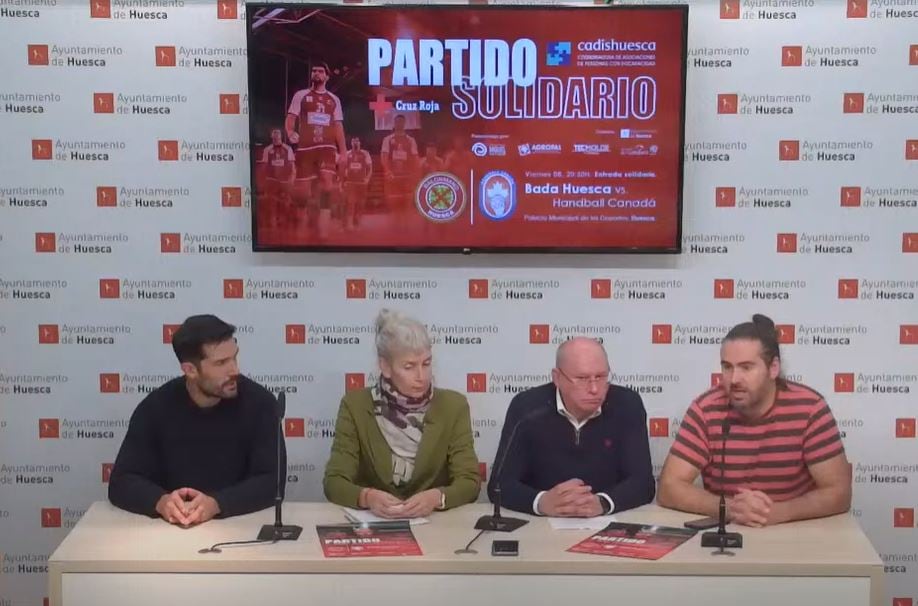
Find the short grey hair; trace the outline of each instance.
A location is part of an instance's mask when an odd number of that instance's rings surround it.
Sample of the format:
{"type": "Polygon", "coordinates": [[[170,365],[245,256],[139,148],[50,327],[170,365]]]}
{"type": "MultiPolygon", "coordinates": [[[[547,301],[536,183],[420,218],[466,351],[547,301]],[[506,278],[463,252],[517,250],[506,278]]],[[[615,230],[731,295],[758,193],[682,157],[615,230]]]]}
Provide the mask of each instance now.
{"type": "Polygon", "coordinates": [[[400,312],[384,308],[379,313],[376,319],[376,350],[379,357],[390,360],[398,353],[404,352],[417,353],[429,351],[431,347],[431,341],[426,328],[421,322],[400,312]]]}

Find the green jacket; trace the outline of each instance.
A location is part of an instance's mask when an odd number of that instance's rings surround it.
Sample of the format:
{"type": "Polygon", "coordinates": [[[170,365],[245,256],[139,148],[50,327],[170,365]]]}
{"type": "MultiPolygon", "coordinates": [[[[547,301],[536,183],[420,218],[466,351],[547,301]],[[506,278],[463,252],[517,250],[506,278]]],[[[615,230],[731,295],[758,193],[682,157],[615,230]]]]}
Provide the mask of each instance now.
{"type": "Polygon", "coordinates": [[[323,483],[324,491],[328,500],[339,505],[356,508],[361,488],[368,487],[382,490],[403,499],[430,488],[439,488],[444,492],[447,509],[475,501],[480,491],[480,479],[471,426],[469,406],[464,396],[452,390],[435,389],[430,406],[424,418],[424,427],[411,480],[399,488],[394,485],[392,477],[392,452],[377,423],[369,388],[349,393],[341,400],[330,457],[326,466],[323,483]]]}

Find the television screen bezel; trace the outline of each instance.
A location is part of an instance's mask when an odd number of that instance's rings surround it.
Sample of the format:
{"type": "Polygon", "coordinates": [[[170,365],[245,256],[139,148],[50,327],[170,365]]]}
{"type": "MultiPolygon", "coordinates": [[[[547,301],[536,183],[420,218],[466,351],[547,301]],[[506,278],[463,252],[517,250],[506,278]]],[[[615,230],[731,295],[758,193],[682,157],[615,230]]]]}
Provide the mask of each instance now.
{"type": "Polygon", "coordinates": [[[246,86],[249,102],[250,196],[252,247],[253,252],[314,253],[401,253],[504,254],[682,254],[684,186],[685,161],[684,156],[686,111],[686,90],[689,6],[681,4],[641,5],[502,5],[440,4],[420,5],[388,4],[350,4],[273,2],[246,2],[246,19],[247,79],[246,86]],[[507,247],[479,246],[414,246],[288,245],[263,245],[259,243],[257,219],[257,198],[255,182],[256,156],[254,149],[255,131],[255,115],[251,108],[254,97],[251,88],[254,65],[249,52],[252,48],[252,23],[254,12],[262,8],[275,9],[314,9],[361,10],[370,9],[401,10],[474,11],[509,10],[529,12],[533,10],[575,12],[598,10],[623,12],[636,11],[670,11],[681,13],[682,20],[681,77],[681,96],[679,110],[679,153],[676,216],[676,239],[674,246],[620,247],[521,246],[507,247]]]}

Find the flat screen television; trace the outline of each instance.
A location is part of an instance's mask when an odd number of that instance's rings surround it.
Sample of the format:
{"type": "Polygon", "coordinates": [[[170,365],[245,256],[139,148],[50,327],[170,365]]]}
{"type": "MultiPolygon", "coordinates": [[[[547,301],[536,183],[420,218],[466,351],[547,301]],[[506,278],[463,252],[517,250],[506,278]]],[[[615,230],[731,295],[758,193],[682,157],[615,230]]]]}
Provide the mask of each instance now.
{"type": "Polygon", "coordinates": [[[678,253],[681,243],[687,6],[457,6],[256,4],[247,5],[249,104],[253,186],[253,247],[257,251],[610,252],[678,253]]]}

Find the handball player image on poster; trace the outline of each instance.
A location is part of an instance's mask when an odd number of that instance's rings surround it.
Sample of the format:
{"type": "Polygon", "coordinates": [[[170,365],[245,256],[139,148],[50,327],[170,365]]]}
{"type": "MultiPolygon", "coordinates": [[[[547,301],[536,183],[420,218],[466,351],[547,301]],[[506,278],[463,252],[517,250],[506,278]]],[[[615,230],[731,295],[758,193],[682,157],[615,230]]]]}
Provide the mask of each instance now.
{"type": "Polygon", "coordinates": [[[271,4],[249,4],[247,9],[250,125],[253,190],[253,239],[255,251],[486,251],[679,252],[681,235],[687,6],[644,7],[346,6],[271,4]]]}

